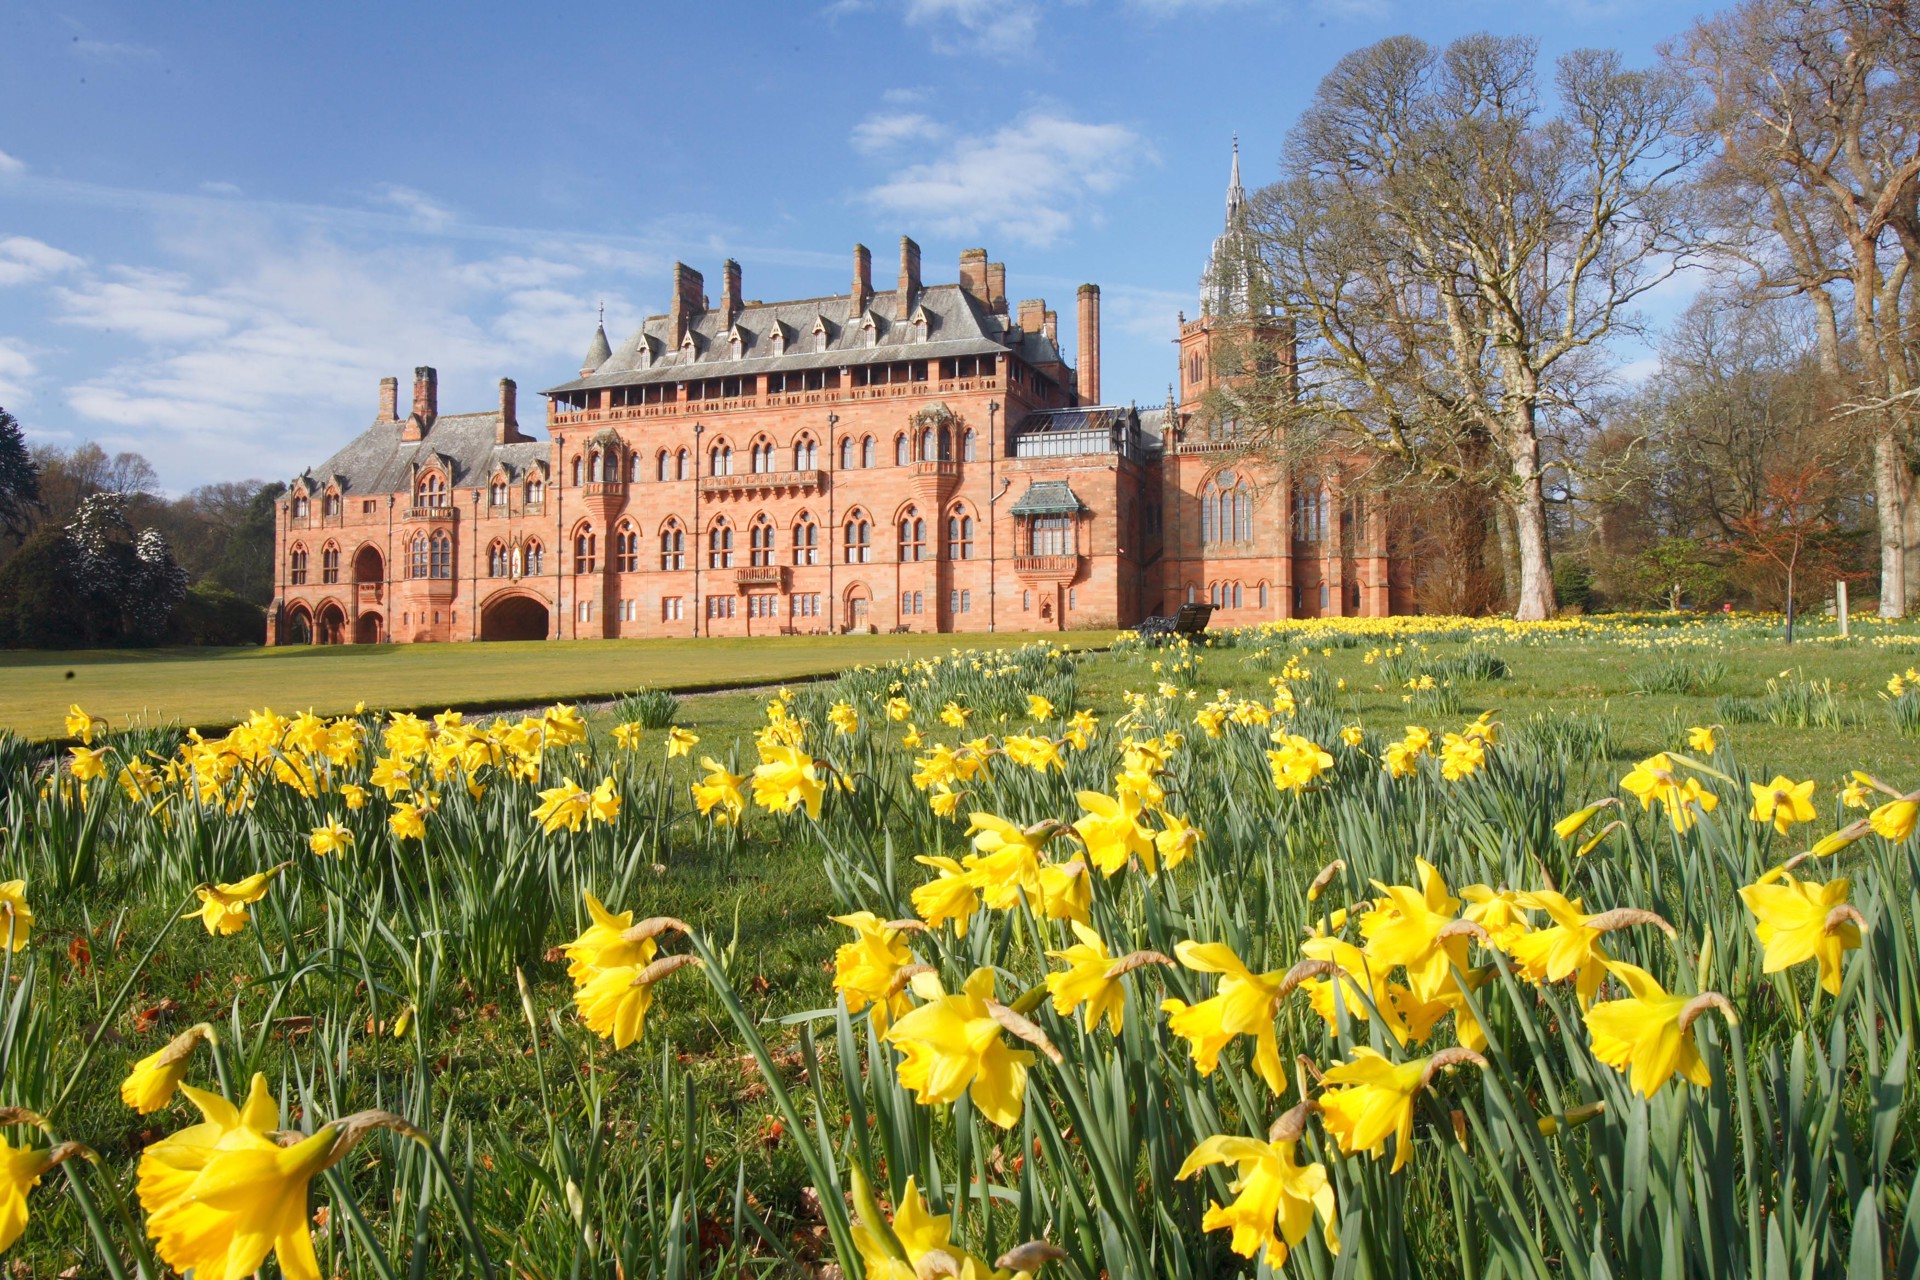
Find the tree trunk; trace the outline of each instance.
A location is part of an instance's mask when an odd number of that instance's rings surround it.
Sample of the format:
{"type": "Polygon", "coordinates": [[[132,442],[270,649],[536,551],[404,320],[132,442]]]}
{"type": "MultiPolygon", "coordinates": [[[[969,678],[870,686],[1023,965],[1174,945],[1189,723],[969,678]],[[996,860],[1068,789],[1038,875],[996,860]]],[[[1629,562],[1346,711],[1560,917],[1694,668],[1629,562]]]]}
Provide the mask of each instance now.
{"type": "Polygon", "coordinates": [[[1500,588],[1500,603],[1503,608],[1511,608],[1518,596],[1520,574],[1519,567],[1519,554],[1511,505],[1502,494],[1496,494],[1491,513],[1496,535],[1500,588]]]}
{"type": "Polygon", "coordinates": [[[1877,521],[1880,541],[1880,590],[1879,615],[1884,618],[1905,617],[1907,601],[1905,492],[1907,488],[1904,463],[1898,441],[1889,426],[1883,424],[1875,433],[1873,470],[1877,521]]]}
{"type": "Polygon", "coordinates": [[[1511,405],[1507,444],[1512,470],[1513,495],[1510,500],[1518,562],[1518,583],[1513,595],[1514,616],[1519,621],[1537,621],[1552,617],[1556,609],[1549,548],[1548,527],[1539,462],[1539,443],[1536,431],[1536,409],[1531,397],[1516,398],[1511,405]]]}

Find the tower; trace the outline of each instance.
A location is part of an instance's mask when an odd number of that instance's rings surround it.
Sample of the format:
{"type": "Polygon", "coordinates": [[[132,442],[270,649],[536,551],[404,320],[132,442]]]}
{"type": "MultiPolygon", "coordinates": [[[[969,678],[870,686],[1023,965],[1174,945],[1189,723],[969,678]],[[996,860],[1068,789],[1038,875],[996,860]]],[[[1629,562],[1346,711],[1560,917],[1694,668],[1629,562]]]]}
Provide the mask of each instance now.
{"type": "Polygon", "coordinates": [[[1200,413],[1205,394],[1233,375],[1230,366],[1257,357],[1263,360],[1276,356],[1291,367],[1291,345],[1284,322],[1275,314],[1273,285],[1251,226],[1248,199],[1242,182],[1237,136],[1233,140],[1222,233],[1214,239],[1200,284],[1199,317],[1189,320],[1182,316],[1180,336],[1180,372],[1177,397],[1184,419],[1200,413]]]}

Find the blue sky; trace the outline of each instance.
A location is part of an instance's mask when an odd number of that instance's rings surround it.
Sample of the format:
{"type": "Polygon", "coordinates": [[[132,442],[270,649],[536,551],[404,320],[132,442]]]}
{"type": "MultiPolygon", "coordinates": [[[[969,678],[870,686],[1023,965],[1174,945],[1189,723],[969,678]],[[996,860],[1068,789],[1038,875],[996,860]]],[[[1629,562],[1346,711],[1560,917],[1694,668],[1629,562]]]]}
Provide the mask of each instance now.
{"type": "Polygon", "coordinates": [[[1220,227],[1230,136],[1239,131],[1248,186],[1272,179],[1285,134],[1321,77],[1347,50],[1405,31],[1439,42],[1475,30],[1537,35],[1547,58],[1572,46],[1611,45],[1640,65],[1696,11],[1650,0],[1084,0],[795,0],[791,3],[532,5],[9,3],[0,27],[0,399],[39,441],[142,451],[176,492],[207,481],[289,476],[320,461],[373,417],[380,376],[438,366],[443,411],[487,408],[501,375],[520,381],[524,420],[541,411],[532,392],[574,375],[602,302],[614,342],[665,304],[672,261],[702,269],[715,296],[723,257],[742,261],[745,296],[770,300],[844,291],[856,240],[874,249],[876,280],[891,280],[902,233],[922,243],[928,280],[953,280],[960,249],[982,244],[1007,265],[1009,298],[1043,296],[1060,311],[1070,352],[1074,287],[1089,279],[1104,288],[1104,399],[1158,403],[1172,375],[1176,312],[1192,310],[1208,245],[1220,227]]]}

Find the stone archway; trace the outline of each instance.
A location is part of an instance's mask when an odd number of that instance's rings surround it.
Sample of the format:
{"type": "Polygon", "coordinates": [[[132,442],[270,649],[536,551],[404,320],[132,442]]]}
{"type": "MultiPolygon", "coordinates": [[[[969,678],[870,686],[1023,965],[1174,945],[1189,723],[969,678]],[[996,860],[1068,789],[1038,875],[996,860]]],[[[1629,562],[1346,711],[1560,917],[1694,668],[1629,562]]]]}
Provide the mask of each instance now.
{"type": "Polygon", "coordinates": [[[550,634],[551,614],[545,602],[529,595],[510,594],[496,597],[483,605],[480,623],[480,639],[484,641],[514,641],[545,640],[550,634]]]}
{"type": "Polygon", "coordinates": [[[378,644],[383,640],[381,615],[370,612],[361,614],[354,624],[353,633],[353,642],[358,645],[378,644]]]}
{"type": "Polygon", "coordinates": [[[306,645],[313,643],[314,631],[312,615],[307,606],[302,603],[290,606],[286,609],[280,643],[288,645],[306,645]]]}
{"type": "Polygon", "coordinates": [[[870,624],[870,614],[871,602],[867,588],[862,584],[856,584],[845,591],[843,625],[847,633],[864,632],[870,624]]]}
{"type": "Polygon", "coordinates": [[[345,643],[346,635],[346,620],[344,612],[336,602],[328,601],[322,605],[316,616],[316,639],[319,644],[334,645],[345,643]]]}

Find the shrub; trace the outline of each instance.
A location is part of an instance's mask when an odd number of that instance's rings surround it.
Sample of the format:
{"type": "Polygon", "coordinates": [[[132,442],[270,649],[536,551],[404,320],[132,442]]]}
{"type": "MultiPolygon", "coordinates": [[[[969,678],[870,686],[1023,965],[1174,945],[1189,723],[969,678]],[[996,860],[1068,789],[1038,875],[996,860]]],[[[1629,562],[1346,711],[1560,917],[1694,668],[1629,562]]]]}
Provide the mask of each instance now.
{"type": "Polygon", "coordinates": [[[239,646],[264,644],[266,631],[266,614],[263,608],[211,580],[204,580],[188,590],[174,618],[174,638],[177,643],[198,646],[239,646]]]}
{"type": "Polygon", "coordinates": [[[636,723],[647,729],[665,729],[673,726],[677,721],[681,700],[669,690],[653,689],[628,694],[621,698],[615,708],[616,719],[624,723],[636,723]]]}

